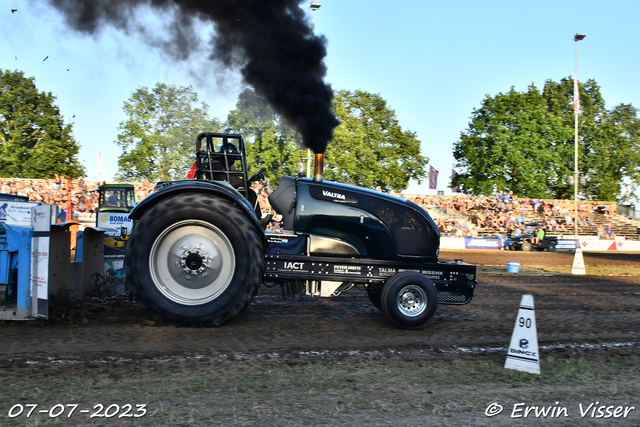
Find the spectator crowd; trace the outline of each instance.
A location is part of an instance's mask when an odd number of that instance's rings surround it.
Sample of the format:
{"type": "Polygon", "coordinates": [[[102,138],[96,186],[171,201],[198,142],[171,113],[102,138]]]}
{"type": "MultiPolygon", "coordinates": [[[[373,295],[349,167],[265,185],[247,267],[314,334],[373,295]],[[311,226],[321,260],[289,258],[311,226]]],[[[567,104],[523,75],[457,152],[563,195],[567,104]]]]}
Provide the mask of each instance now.
{"type": "MultiPolygon", "coordinates": [[[[564,233],[573,233],[575,225],[575,211],[573,202],[556,201],[533,198],[518,198],[513,193],[500,191],[493,197],[479,196],[449,196],[427,195],[404,198],[426,209],[438,209],[448,218],[438,218],[436,222],[442,236],[451,237],[477,237],[479,230],[508,235],[519,234],[525,229],[525,222],[531,221],[528,217],[535,216],[537,221],[547,232],[564,233]],[[463,219],[468,219],[469,224],[465,225],[463,219]]],[[[603,204],[598,202],[580,201],[578,208],[577,226],[581,230],[589,226],[596,226],[595,215],[613,217],[616,213],[614,204],[603,204]]],[[[605,238],[616,237],[611,224],[598,230],[598,236],[605,238]]]]}
{"type": "MultiPolygon", "coordinates": [[[[56,175],[54,179],[34,179],[0,178],[0,193],[28,197],[28,201],[58,205],[61,211],[66,211],[69,203],[74,214],[95,212],[98,207],[98,186],[102,183],[97,181],[85,181],[83,177],[75,179],[68,179],[63,176],[56,175]]],[[[140,183],[134,183],[137,201],[141,200],[154,190],[154,185],[147,180],[140,183]]]]}
{"type": "MultiPolygon", "coordinates": [[[[479,230],[490,231],[501,234],[519,234],[524,229],[527,213],[537,213],[537,217],[542,217],[542,225],[547,232],[570,233],[574,230],[574,210],[572,202],[568,204],[556,201],[547,201],[535,198],[518,198],[511,192],[499,192],[494,196],[443,196],[435,195],[399,196],[426,209],[437,209],[445,215],[435,220],[442,237],[478,237],[479,230]]],[[[56,175],[54,179],[34,179],[0,178],[0,193],[29,197],[28,201],[59,205],[60,211],[66,211],[69,201],[74,214],[95,212],[98,207],[98,187],[101,183],[97,181],[85,181],[83,177],[71,179],[56,175]]],[[[614,238],[616,234],[611,225],[605,226],[593,220],[596,215],[612,216],[616,214],[614,205],[595,202],[581,201],[579,205],[577,223],[580,229],[589,226],[597,227],[597,235],[601,238],[614,238]]],[[[282,232],[281,218],[271,209],[266,194],[262,193],[257,197],[263,214],[273,214],[274,219],[265,232],[275,233],[282,232]]],[[[134,183],[137,203],[154,190],[154,184],[147,180],[140,183],[134,183]]]]}

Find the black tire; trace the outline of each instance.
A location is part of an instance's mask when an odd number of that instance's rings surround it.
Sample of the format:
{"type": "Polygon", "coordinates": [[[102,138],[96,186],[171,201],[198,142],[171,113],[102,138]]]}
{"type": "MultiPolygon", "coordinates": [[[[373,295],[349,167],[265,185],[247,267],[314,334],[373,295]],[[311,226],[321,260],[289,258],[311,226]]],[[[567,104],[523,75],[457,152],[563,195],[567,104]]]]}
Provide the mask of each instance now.
{"type": "Polygon", "coordinates": [[[151,312],[158,320],[170,322],[180,326],[199,326],[220,325],[234,318],[249,305],[256,293],[263,277],[264,265],[263,247],[258,234],[248,218],[230,202],[213,196],[197,193],[185,193],[167,197],[149,209],[136,224],[126,246],[125,262],[126,274],[134,296],[141,306],[151,312]]]}
{"type": "Polygon", "coordinates": [[[367,294],[371,302],[377,309],[382,310],[381,297],[381,288],[373,285],[368,285],[366,288],[367,294]]]}
{"type": "Polygon", "coordinates": [[[381,297],[382,309],[392,322],[401,327],[409,329],[418,328],[424,325],[435,314],[438,303],[438,292],[431,280],[419,273],[411,271],[406,271],[395,274],[387,280],[383,288],[381,297]]]}
{"type": "Polygon", "coordinates": [[[530,242],[523,241],[521,247],[522,250],[525,251],[531,251],[532,245],[530,242]]]}
{"type": "Polygon", "coordinates": [[[548,243],[547,248],[548,251],[553,252],[556,250],[556,242],[554,241],[552,241],[548,243]]]}

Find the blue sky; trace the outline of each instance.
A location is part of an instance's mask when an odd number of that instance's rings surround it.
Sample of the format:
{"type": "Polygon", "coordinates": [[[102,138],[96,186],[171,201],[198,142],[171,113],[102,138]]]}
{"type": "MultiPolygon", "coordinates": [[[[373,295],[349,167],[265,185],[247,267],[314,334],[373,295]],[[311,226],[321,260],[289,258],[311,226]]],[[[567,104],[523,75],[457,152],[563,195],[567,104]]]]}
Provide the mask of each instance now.
{"type": "MultiPolygon", "coordinates": [[[[573,76],[575,65],[575,32],[585,33],[586,37],[579,45],[579,80],[596,79],[609,108],[620,103],[630,103],[640,108],[640,81],[635,76],[640,65],[640,57],[635,30],[640,12],[640,2],[636,0],[596,1],[548,1],[526,2],[502,1],[359,1],[324,0],[315,17],[316,32],[328,38],[327,81],[337,90],[362,90],[380,94],[395,112],[403,129],[415,132],[422,143],[422,152],[439,172],[438,189],[448,193],[448,178],[454,163],[452,147],[468,124],[473,108],[478,108],[484,96],[508,91],[511,86],[522,92],[532,83],[541,89],[546,80],[573,76]]],[[[202,100],[208,103],[211,116],[224,120],[235,104],[242,85],[237,72],[212,73],[205,79],[194,77],[189,63],[176,63],[132,37],[110,28],[92,38],[68,29],[60,15],[37,0],[0,0],[0,69],[22,70],[29,77],[35,77],[39,90],[53,92],[66,122],[73,122],[74,136],[81,146],[80,159],[86,167],[88,179],[98,179],[98,151],[102,152],[103,179],[111,180],[117,171],[117,160],[121,150],[115,144],[118,124],[124,120],[123,103],[138,86],[152,87],[159,82],[185,86],[192,85],[202,100]]],[[[432,193],[425,182],[411,184],[407,191],[413,193],[432,193]]]]}

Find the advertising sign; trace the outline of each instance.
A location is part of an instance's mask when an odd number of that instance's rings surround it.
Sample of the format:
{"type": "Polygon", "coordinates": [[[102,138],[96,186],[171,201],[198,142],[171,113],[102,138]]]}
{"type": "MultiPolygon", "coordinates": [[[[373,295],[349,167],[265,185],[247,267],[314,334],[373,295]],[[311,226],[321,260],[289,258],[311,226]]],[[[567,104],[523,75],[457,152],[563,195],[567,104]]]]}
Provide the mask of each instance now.
{"type": "Polygon", "coordinates": [[[54,211],[55,205],[46,205],[36,206],[33,210],[32,224],[34,232],[31,248],[31,293],[32,297],[31,314],[36,317],[48,319],[48,286],[50,249],[50,226],[54,211]]]}
{"type": "Polygon", "coordinates": [[[32,227],[32,213],[31,209],[37,205],[38,203],[5,201],[0,201],[0,222],[4,222],[8,224],[23,227],[32,227]]]}
{"type": "Polygon", "coordinates": [[[97,227],[100,228],[112,229],[114,231],[108,231],[104,234],[111,236],[121,235],[121,230],[122,228],[126,229],[126,234],[131,233],[133,222],[129,217],[129,213],[121,213],[103,212],[98,214],[98,220],[97,227]]]}
{"type": "Polygon", "coordinates": [[[465,249],[495,249],[499,250],[502,246],[502,240],[498,238],[465,238],[465,249]]]}

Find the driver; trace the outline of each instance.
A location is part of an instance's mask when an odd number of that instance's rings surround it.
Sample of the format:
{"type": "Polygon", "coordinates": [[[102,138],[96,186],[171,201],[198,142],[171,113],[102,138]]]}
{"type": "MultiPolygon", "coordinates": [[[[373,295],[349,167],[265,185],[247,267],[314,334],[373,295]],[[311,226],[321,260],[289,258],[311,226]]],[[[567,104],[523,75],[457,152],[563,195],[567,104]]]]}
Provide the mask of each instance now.
{"type": "MultiPolygon", "coordinates": [[[[221,154],[211,154],[210,164],[211,174],[206,173],[208,179],[223,181],[227,181],[227,175],[226,170],[232,171],[232,165],[241,157],[230,155],[231,154],[239,154],[238,148],[235,144],[228,142],[226,151],[227,155],[221,154]],[[226,168],[228,164],[229,169],[226,168]]],[[[238,188],[244,185],[242,177],[235,174],[228,174],[228,181],[234,188],[238,188]]],[[[218,153],[225,153],[225,147],[224,144],[219,147],[218,153]]],[[[208,160],[205,156],[202,160],[205,164],[208,170],[208,160]]]]}
{"type": "Polygon", "coordinates": [[[544,238],[546,233],[544,228],[542,227],[537,230],[536,236],[532,239],[534,244],[539,244],[544,238]]]}
{"type": "Polygon", "coordinates": [[[120,201],[116,192],[112,192],[110,197],[108,198],[107,203],[109,206],[114,207],[119,207],[120,205],[120,201]]]}

